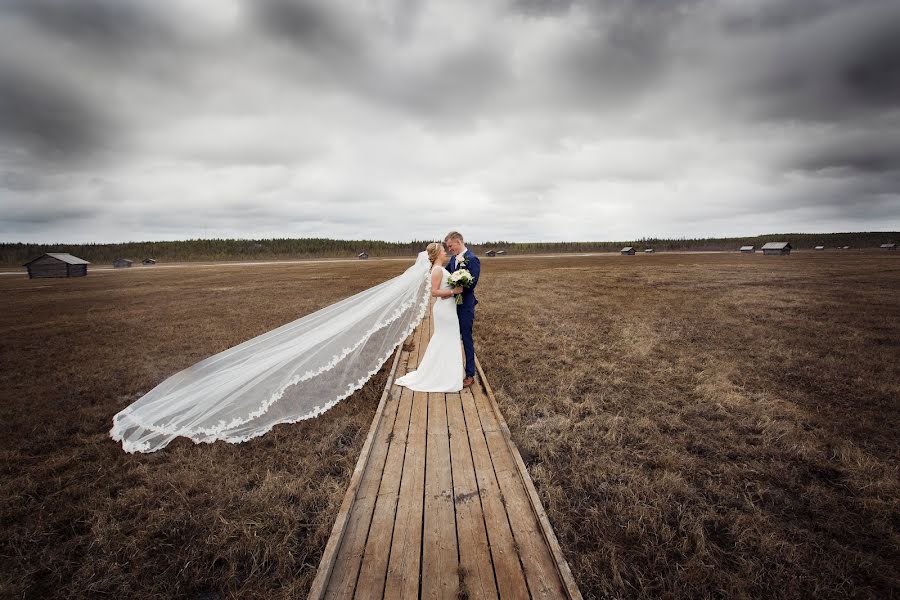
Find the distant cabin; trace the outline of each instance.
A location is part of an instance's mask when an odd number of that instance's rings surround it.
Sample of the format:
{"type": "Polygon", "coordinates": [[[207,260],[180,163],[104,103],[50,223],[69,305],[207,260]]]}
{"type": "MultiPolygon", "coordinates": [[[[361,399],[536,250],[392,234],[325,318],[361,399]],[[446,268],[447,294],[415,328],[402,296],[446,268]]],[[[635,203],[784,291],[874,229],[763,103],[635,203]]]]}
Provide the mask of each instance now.
{"type": "Polygon", "coordinates": [[[791,251],[792,247],[788,242],[770,242],[761,247],[765,255],[789,255],[791,251]]]}
{"type": "Polygon", "coordinates": [[[485,253],[486,256],[490,256],[491,257],[496,256],[497,252],[494,250],[490,250],[485,253]]]}
{"type": "Polygon", "coordinates": [[[849,244],[844,246],[840,247],[840,249],[847,250],[851,249],[850,248],[849,244]]]}
{"type": "Polygon", "coordinates": [[[635,250],[634,248],[629,246],[630,247],[625,247],[621,249],[621,254],[624,255],[635,255],[635,250]]]}
{"type": "Polygon", "coordinates": [[[157,260],[152,258],[147,258],[143,259],[142,264],[146,266],[156,265],[157,264],[157,260]]]}
{"type": "Polygon", "coordinates": [[[358,259],[362,260],[367,259],[369,258],[369,254],[366,252],[360,252],[362,253],[358,254],[358,259]]]}
{"type": "Polygon", "coordinates": [[[127,268],[132,267],[133,261],[128,259],[120,258],[113,261],[113,268],[127,268]]]}
{"type": "Polygon", "coordinates": [[[648,248],[643,251],[646,253],[654,253],[654,249],[652,248],[648,248]]]}
{"type": "Polygon", "coordinates": [[[749,245],[751,246],[741,246],[739,250],[740,250],[741,253],[755,253],[755,246],[749,245]]]}
{"type": "Polygon", "coordinates": [[[821,245],[819,246],[815,246],[814,250],[817,251],[822,251],[826,248],[825,247],[821,245]]]}
{"type": "Polygon", "coordinates": [[[885,243],[887,244],[883,244],[879,247],[883,250],[890,251],[896,251],[896,244],[894,243],[885,243]]]}
{"type": "Polygon", "coordinates": [[[496,253],[497,256],[503,256],[507,254],[508,253],[504,250],[498,250],[496,253]]]}
{"type": "Polygon", "coordinates": [[[24,264],[28,271],[29,278],[74,277],[87,276],[87,266],[89,262],[66,253],[47,253],[24,264]]]}

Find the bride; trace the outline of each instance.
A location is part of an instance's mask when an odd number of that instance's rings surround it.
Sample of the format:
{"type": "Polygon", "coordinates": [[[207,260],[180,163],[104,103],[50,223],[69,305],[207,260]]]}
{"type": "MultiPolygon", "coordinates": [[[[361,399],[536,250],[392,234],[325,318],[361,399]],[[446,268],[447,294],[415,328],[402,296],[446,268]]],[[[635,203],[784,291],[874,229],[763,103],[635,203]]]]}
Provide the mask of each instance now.
{"type": "Polygon", "coordinates": [[[336,303],[225,350],[172,375],[115,415],[110,434],[128,452],[152,452],[162,449],[177,437],[186,437],[196,443],[243,442],[268,433],[276,424],[293,423],[318,416],[363,386],[395,353],[395,349],[414,331],[425,315],[431,297],[437,297],[433,311],[436,332],[417,370],[403,379],[412,389],[458,391],[462,384],[460,338],[453,294],[447,285],[446,256],[440,243],[434,243],[418,255],[414,264],[401,274],[336,303]]]}
{"type": "Polygon", "coordinates": [[[441,243],[430,243],[426,249],[431,265],[431,296],[437,298],[432,309],[434,332],[420,361],[417,369],[397,379],[395,383],[415,391],[428,392],[457,392],[463,389],[464,368],[460,344],[460,331],[455,299],[457,294],[462,293],[463,287],[450,288],[448,283],[449,271],[444,267],[450,260],[441,243]]]}

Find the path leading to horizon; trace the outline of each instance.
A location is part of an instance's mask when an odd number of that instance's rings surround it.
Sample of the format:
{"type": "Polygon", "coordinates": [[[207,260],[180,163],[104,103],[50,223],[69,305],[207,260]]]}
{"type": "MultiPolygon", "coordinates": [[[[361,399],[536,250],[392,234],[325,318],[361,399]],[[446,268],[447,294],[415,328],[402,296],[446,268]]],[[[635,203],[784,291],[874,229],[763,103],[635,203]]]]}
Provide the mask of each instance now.
{"type": "Polygon", "coordinates": [[[336,598],[498,598],[516,600],[532,598],[578,599],[582,598],[568,566],[479,363],[477,383],[459,393],[415,393],[394,383],[396,378],[416,368],[433,332],[429,309],[425,319],[395,355],[391,373],[312,586],[309,599],[336,598]]]}

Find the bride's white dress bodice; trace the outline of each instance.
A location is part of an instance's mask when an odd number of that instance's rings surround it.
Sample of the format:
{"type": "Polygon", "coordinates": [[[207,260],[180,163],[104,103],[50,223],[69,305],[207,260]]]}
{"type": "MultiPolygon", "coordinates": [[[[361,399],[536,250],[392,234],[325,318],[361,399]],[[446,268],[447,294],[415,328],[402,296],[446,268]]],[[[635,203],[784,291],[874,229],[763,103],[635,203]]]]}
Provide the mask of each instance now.
{"type": "MultiPolygon", "coordinates": [[[[397,384],[416,391],[431,392],[457,392],[461,390],[464,376],[464,368],[455,297],[443,298],[439,297],[434,299],[432,314],[434,332],[423,355],[421,355],[417,369],[396,380],[397,384]]],[[[439,267],[442,271],[442,279],[440,289],[451,289],[447,281],[450,274],[445,268],[439,267]]]]}

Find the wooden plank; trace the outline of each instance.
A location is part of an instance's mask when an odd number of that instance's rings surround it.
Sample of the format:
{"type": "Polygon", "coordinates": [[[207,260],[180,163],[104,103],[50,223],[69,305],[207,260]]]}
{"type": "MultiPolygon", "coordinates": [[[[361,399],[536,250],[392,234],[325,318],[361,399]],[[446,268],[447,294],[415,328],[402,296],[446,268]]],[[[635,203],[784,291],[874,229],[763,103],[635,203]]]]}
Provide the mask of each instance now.
{"type": "Polygon", "coordinates": [[[448,393],[446,396],[455,505],[457,536],[459,547],[459,559],[460,595],[464,594],[468,598],[498,598],[498,593],[493,570],[478,485],[476,479],[460,393],[448,393]]]}
{"type": "Polygon", "coordinates": [[[383,419],[375,437],[371,454],[354,501],[344,536],[325,594],[325,598],[352,598],[359,571],[378,492],[389,445],[388,441],[391,434],[399,403],[399,399],[395,393],[391,393],[385,408],[383,419]]]}
{"type": "MultiPolygon", "coordinates": [[[[526,530],[535,522],[543,542],[543,546],[550,555],[557,579],[558,585],[562,586],[563,597],[573,600],[583,600],[580,592],[542,505],[526,467],[512,439],[511,434],[499,408],[492,389],[476,356],[476,366],[490,409],[500,426],[500,434],[514,467],[508,471],[513,472],[518,476],[518,482],[525,491],[527,506],[534,520],[524,519],[520,522],[526,530]]],[[[495,459],[495,468],[503,490],[503,482],[499,472],[507,470],[504,461],[500,461],[500,470],[495,459]]],[[[547,570],[543,560],[539,560],[534,571],[543,576],[547,570]]],[[[540,597],[542,587],[534,588],[529,578],[529,584],[533,597],[540,597]]],[[[525,506],[516,506],[517,512],[525,513],[525,506]]],[[[478,396],[481,391],[480,386],[474,386],[478,396]]],[[[548,586],[548,592],[553,593],[555,586],[548,586]]],[[[496,436],[486,433],[490,445],[490,438],[496,436]]],[[[508,510],[512,521],[512,510],[507,506],[508,510]]],[[[526,576],[528,572],[529,561],[526,565],[526,576]]]]}
{"type": "MultiPolygon", "coordinates": [[[[415,392],[412,396],[409,426],[399,494],[384,590],[384,598],[418,599],[420,575],[421,545],[424,500],[427,410],[427,393],[415,392]]],[[[428,328],[424,322],[416,329],[416,344],[410,354],[409,369],[415,370],[427,344],[426,332],[428,328]]]]}
{"type": "Polygon", "coordinates": [[[453,599],[457,597],[458,585],[458,555],[453,498],[453,489],[445,397],[444,393],[428,393],[428,413],[426,459],[425,505],[423,541],[421,595],[422,599],[453,599]]]}
{"type": "Polygon", "coordinates": [[[380,425],[390,395],[390,391],[403,350],[401,344],[397,349],[385,389],[381,397],[370,429],[353,473],[350,482],[322,557],[308,597],[312,600],[317,600],[323,598],[327,584],[332,575],[338,552],[348,525],[351,509],[354,503],[354,499],[363,479],[363,473],[369,461],[376,432],[380,425]]]}
{"type": "Polygon", "coordinates": [[[401,481],[412,402],[413,392],[407,388],[402,388],[402,394],[385,465],[368,536],[354,598],[367,599],[381,599],[383,593],[401,481]]]}
{"type": "Polygon", "coordinates": [[[471,389],[467,388],[461,394],[463,408],[476,478],[479,489],[498,590],[501,598],[508,599],[529,598],[525,577],[516,547],[500,488],[495,475],[490,454],[482,428],[482,424],[471,389]]]}
{"type": "Polygon", "coordinates": [[[406,456],[404,464],[399,499],[395,521],[384,595],[385,598],[418,598],[420,578],[425,481],[425,467],[427,412],[427,393],[414,392],[406,456]]]}
{"type": "MultiPolygon", "coordinates": [[[[394,529],[395,518],[404,466],[413,400],[413,391],[407,388],[395,385],[396,390],[402,395],[393,431],[389,439],[389,448],[371,524],[358,580],[355,591],[355,598],[381,598],[384,591],[394,529]]],[[[418,364],[422,334],[425,325],[421,324],[412,335],[413,347],[409,352],[406,364],[407,370],[414,370],[418,364]]]]}

